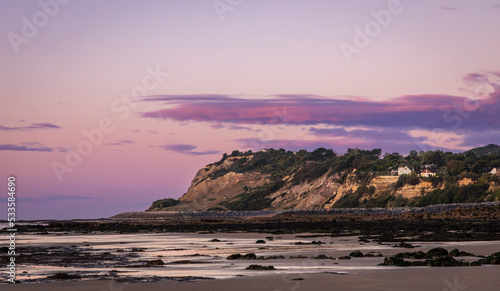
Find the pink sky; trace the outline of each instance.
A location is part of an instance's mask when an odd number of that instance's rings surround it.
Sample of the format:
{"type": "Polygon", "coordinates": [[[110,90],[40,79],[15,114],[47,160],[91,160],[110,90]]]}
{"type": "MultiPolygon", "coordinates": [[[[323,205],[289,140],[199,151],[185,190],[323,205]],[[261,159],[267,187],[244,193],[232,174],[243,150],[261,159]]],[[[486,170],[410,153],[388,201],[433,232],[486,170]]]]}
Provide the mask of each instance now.
{"type": "MultiPolygon", "coordinates": [[[[18,214],[21,219],[55,218],[59,219],[107,217],[121,212],[145,210],[154,200],[169,197],[178,198],[186,191],[197,170],[235,149],[283,148],[293,150],[326,147],[342,153],[349,147],[382,148],[384,152],[438,149],[457,152],[491,143],[500,143],[499,117],[500,109],[500,6],[493,1],[284,1],[245,1],[218,11],[211,1],[72,1],[43,0],[39,1],[1,1],[0,6],[0,62],[2,66],[0,132],[0,171],[6,182],[9,175],[16,175],[18,182],[18,214]],[[363,47],[356,46],[359,29],[369,38],[363,47]],[[345,44],[355,47],[358,51],[347,56],[342,49],[345,44]],[[94,140],[83,132],[102,132],[102,139],[94,140]],[[375,15],[385,15],[385,22],[378,22],[375,15]],[[74,150],[82,160],[71,160],[74,150]]],[[[0,214],[6,218],[6,198],[0,202],[0,214]]]]}

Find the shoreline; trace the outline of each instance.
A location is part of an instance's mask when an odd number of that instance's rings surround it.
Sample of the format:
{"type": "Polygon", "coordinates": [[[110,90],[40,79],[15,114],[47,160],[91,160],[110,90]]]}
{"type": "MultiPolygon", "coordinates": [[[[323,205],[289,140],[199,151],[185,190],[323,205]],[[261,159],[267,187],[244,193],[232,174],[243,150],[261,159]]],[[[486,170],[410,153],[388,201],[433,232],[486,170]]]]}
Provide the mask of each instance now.
{"type": "MultiPolygon", "coordinates": [[[[77,279],[84,285],[88,285],[88,281],[114,280],[122,283],[133,284],[173,281],[198,281],[204,279],[229,280],[233,278],[246,278],[252,281],[260,281],[263,276],[279,276],[287,278],[298,275],[308,277],[322,274],[351,276],[375,272],[407,269],[426,273],[422,270],[457,269],[456,267],[430,267],[426,260],[427,267],[400,267],[391,265],[381,266],[386,259],[400,253],[415,252],[428,253],[437,248],[445,248],[451,262],[467,262],[467,267],[461,263],[459,269],[465,269],[475,273],[493,267],[498,269],[499,265],[484,264],[480,266],[468,266],[473,262],[480,260],[500,250],[500,240],[492,241],[411,242],[411,244],[383,243],[356,236],[333,237],[309,233],[274,235],[266,233],[240,233],[145,233],[140,235],[134,234],[105,234],[39,235],[35,234],[25,235],[20,242],[19,255],[16,259],[18,270],[17,278],[20,282],[45,284],[60,280],[77,279]],[[247,270],[250,265],[265,266],[273,266],[273,270],[247,270]],[[458,249],[455,255],[451,255],[452,249],[458,249]],[[244,257],[234,257],[237,253],[244,257]]],[[[203,280],[204,284],[210,280],[203,280]]]]}
{"type": "Polygon", "coordinates": [[[7,287],[12,291],[39,290],[46,290],[61,291],[70,289],[76,291],[105,290],[125,290],[129,291],[156,290],[175,290],[179,291],[192,290],[218,290],[222,291],[229,290],[251,291],[260,290],[280,290],[284,291],[319,290],[325,289],[334,290],[405,290],[409,291],[432,290],[446,290],[450,291],[461,290],[489,291],[494,290],[500,285],[499,274],[500,266],[493,266],[484,268],[421,268],[362,271],[356,274],[346,275],[329,273],[306,275],[298,273],[287,276],[279,275],[265,275],[256,280],[246,277],[204,281],[181,282],[172,280],[150,283],[136,283],[118,282],[106,280],[72,281],[29,284],[11,284],[7,287]]]}

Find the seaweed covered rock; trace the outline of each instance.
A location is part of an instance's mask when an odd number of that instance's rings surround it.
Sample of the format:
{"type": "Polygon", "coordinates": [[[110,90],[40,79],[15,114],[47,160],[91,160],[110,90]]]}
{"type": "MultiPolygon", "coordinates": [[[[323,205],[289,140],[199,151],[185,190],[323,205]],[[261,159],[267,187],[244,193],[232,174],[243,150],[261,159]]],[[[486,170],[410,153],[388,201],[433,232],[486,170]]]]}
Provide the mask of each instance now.
{"type": "Polygon", "coordinates": [[[257,259],[257,256],[253,253],[248,253],[244,255],[242,255],[238,253],[239,254],[233,254],[227,257],[226,259],[229,260],[253,260],[257,259]]]}
{"type": "Polygon", "coordinates": [[[418,252],[404,252],[395,254],[394,257],[410,259],[424,259],[426,255],[427,254],[421,251],[416,251],[418,252]]]}
{"type": "Polygon", "coordinates": [[[448,256],[448,251],[445,249],[441,248],[437,247],[439,248],[434,248],[430,250],[427,252],[425,257],[428,258],[433,258],[437,257],[448,256]]]}
{"type": "Polygon", "coordinates": [[[433,267],[442,267],[461,266],[467,266],[471,265],[467,262],[463,261],[459,261],[450,256],[442,256],[435,259],[425,261],[425,265],[433,267]]]}
{"type": "Polygon", "coordinates": [[[244,269],[249,270],[275,270],[274,266],[270,265],[271,266],[254,265],[251,265],[244,269]]]}
{"type": "Polygon", "coordinates": [[[395,256],[390,256],[392,257],[386,257],[384,260],[383,264],[380,265],[402,266],[409,266],[411,265],[410,262],[405,261],[403,258],[395,256]]]}
{"type": "Polygon", "coordinates": [[[361,251],[357,250],[352,252],[348,255],[351,257],[363,257],[364,255],[361,251]]]}
{"type": "Polygon", "coordinates": [[[65,280],[81,279],[81,276],[77,275],[73,275],[65,273],[57,273],[53,275],[47,277],[47,279],[65,280]]]}
{"type": "Polygon", "coordinates": [[[146,263],[146,266],[159,266],[164,265],[164,262],[160,259],[156,259],[158,260],[153,260],[146,263]]]}
{"type": "Polygon", "coordinates": [[[466,256],[475,256],[474,254],[463,251],[459,251],[459,250],[455,248],[456,249],[454,249],[449,252],[449,256],[455,257],[466,256]]]}
{"type": "Polygon", "coordinates": [[[497,252],[485,258],[483,258],[481,259],[474,263],[481,264],[487,264],[496,265],[500,265],[500,252],[497,252]]]}

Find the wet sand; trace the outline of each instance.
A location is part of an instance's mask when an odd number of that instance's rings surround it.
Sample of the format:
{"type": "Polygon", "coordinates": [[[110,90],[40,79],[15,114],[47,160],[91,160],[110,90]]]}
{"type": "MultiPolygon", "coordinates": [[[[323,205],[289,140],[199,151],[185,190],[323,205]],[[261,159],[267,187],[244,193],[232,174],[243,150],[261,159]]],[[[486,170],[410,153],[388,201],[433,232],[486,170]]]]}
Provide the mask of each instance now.
{"type": "Polygon", "coordinates": [[[500,283],[500,266],[483,266],[485,267],[411,268],[392,268],[364,271],[360,271],[355,274],[348,275],[330,274],[305,274],[267,275],[263,276],[225,279],[208,281],[180,282],[170,280],[153,283],[119,283],[107,280],[62,282],[2,285],[3,290],[21,291],[28,290],[51,290],[55,291],[70,290],[76,291],[105,290],[111,291],[116,290],[129,291],[142,290],[174,290],[178,291],[191,290],[249,291],[262,290],[282,291],[319,290],[404,290],[411,291],[424,290],[457,291],[461,290],[490,291],[498,290],[500,283]],[[302,278],[305,280],[291,280],[295,278],[302,278]]]}
{"type": "MultiPolygon", "coordinates": [[[[450,291],[469,290],[497,290],[500,285],[500,265],[486,265],[474,267],[406,267],[379,266],[384,257],[353,257],[349,260],[339,260],[339,257],[348,255],[352,251],[359,250],[365,253],[381,254],[385,257],[408,251],[425,251],[438,247],[450,250],[455,248],[478,255],[489,255],[500,250],[500,241],[418,242],[411,242],[416,248],[410,249],[392,247],[395,243],[379,243],[375,241],[361,241],[358,236],[330,237],[307,233],[298,234],[234,233],[199,234],[193,233],[167,233],[163,234],[133,234],[23,235],[19,245],[37,248],[44,247],[50,251],[42,263],[28,263],[17,266],[19,273],[24,271],[28,274],[19,274],[20,284],[0,285],[0,290],[123,290],[239,290],[271,290],[275,291],[316,290],[442,290],[450,291]],[[112,260],[101,265],[95,265],[95,261],[59,264],[61,260],[67,260],[79,254],[78,258],[92,256],[98,257],[108,252],[116,258],[129,258],[124,262],[112,260]],[[72,281],[54,281],[42,279],[37,282],[28,282],[24,279],[43,278],[58,272],[64,272],[81,275],[83,279],[72,281]],[[264,257],[281,255],[283,259],[226,260],[227,255],[237,253],[245,254],[251,252],[264,257]],[[251,264],[272,265],[277,269],[272,271],[253,271],[244,269],[251,264]],[[164,266],[144,267],[145,262],[160,258],[165,262],[164,266]],[[56,252],[61,248],[70,251],[71,257],[56,252]],[[194,260],[194,264],[174,264],[182,260],[194,260]],[[144,247],[144,251],[131,253],[131,249],[144,247]],[[110,270],[117,270],[118,277],[109,276],[110,270]],[[321,254],[327,255],[330,259],[314,259],[321,254]],[[216,279],[190,279],[185,276],[203,277],[216,279]],[[256,244],[257,239],[267,240],[265,244],[256,244]],[[324,244],[311,244],[312,241],[322,241],[324,244]],[[156,276],[150,281],[148,276],[156,276]]],[[[478,257],[459,257],[467,261],[476,261],[478,257]]],[[[36,258],[42,255],[35,253],[36,258]]]]}

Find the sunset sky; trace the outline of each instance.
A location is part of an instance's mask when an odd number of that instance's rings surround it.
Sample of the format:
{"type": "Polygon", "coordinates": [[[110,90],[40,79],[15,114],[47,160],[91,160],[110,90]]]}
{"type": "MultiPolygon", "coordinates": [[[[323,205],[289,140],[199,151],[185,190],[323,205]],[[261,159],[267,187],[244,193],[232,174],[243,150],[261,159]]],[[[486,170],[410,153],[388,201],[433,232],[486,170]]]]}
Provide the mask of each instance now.
{"type": "MultiPolygon", "coordinates": [[[[257,0],[99,1],[60,0],[18,1],[0,1],[0,62],[1,66],[0,171],[6,186],[9,175],[17,177],[17,212],[20,219],[56,219],[108,217],[121,212],[146,210],[154,200],[170,197],[178,198],[186,191],[197,170],[221,158],[223,153],[238,149],[284,148],[288,150],[330,148],[339,153],[355,147],[407,154],[411,150],[440,150],[458,152],[500,141],[500,1],[410,1],[257,0]]],[[[0,219],[7,219],[6,193],[0,204],[0,219]]]]}

